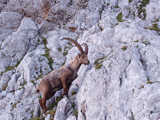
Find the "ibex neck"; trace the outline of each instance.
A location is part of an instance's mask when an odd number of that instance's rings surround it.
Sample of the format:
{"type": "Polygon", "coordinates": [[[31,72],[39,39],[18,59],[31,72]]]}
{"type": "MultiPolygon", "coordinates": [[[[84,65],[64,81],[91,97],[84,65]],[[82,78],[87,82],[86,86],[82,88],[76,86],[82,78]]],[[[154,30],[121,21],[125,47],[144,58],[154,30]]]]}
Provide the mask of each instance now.
{"type": "Polygon", "coordinates": [[[73,62],[69,64],[69,67],[74,71],[78,72],[79,68],[80,68],[81,64],[78,59],[79,58],[75,58],[73,62]]]}

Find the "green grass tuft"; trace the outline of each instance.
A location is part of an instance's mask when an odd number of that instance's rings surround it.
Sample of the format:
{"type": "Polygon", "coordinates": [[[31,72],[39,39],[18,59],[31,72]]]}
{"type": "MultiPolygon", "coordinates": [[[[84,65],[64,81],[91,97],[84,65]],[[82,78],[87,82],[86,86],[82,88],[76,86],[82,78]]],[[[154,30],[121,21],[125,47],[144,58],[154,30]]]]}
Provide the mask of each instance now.
{"type": "Polygon", "coordinates": [[[97,64],[95,67],[95,69],[99,69],[104,65],[101,64],[97,64]]]}
{"type": "Polygon", "coordinates": [[[73,112],[73,116],[74,114],[77,118],[78,116],[78,110],[74,110],[73,112]]]}
{"type": "Polygon", "coordinates": [[[63,53],[63,54],[65,57],[68,53],[68,51],[64,52],[63,53]]]}
{"type": "Polygon", "coordinates": [[[36,85],[34,81],[34,80],[29,81],[31,82],[35,85],[36,85]]]}
{"type": "Polygon", "coordinates": [[[72,96],[78,93],[74,91],[74,92],[71,93],[72,96]]]}
{"type": "Polygon", "coordinates": [[[6,86],[3,86],[2,90],[5,91],[8,86],[9,85],[4,85],[6,86]]]}
{"type": "Polygon", "coordinates": [[[11,111],[16,108],[17,104],[17,103],[13,104],[12,105],[12,109],[9,110],[11,111]]]}
{"type": "Polygon", "coordinates": [[[27,84],[27,81],[25,81],[19,85],[23,86],[27,84]]]}
{"type": "Polygon", "coordinates": [[[146,45],[150,44],[150,42],[146,41],[141,42],[146,45]]]}
{"type": "Polygon", "coordinates": [[[120,12],[116,18],[119,22],[121,22],[126,21],[122,19],[122,12],[120,12]]]}
{"type": "Polygon", "coordinates": [[[58,105],[58,103],[63,97],[64,96],[60,96],[60,97],[57,98],[59,99],[55,100],[57,101],[51,104],[47,107],[49,110],[53,110],[54,107],[58,105]]]}
{"type": "Polygon", "coordinates": [[[72,108],[75,109],[75,103],[72,103],[72,108]]]}
{"type": "Polygon", "coordinates": [[[148,28],[145,29],[153,30],[159,32],[160,30],[160,29],[159,29],[157,24],[153,24],[152,27],[148,28]]]}
{"type": "Polygon", "coordinates": [[[71,42],[66,43],[68,44],[68,45],[73,47],[73,46],[71,42]]]}
{"type": "Polygon", "coordinates": [[[103,66],[102,63],[106,60],[107,56],[106,56],[99,58],[94,62],[95,66],[94,65],[95,69],[99,69],[103,66]]]}
{"type": "Polygon", "coordinates": [[[56,111],[54,110],[50,110],[52,111],[48,111],[46,114],[46,115],[50,114],[53,118],[55,115],[56,111]]]}
{"type": "Polygon", "coordinates": [[[61,52],[62,52],[62,50],[59,46],[58,51],[61,52]]]}
{"type": "Polygon", "coordinates": [[[141,4],[139,5],[138,12],[138,17],[142,19],[143,21],[146,17],[146,9],[143,7],[147,7],[145,6],[151,1],[149,0],[145,0],[141,1],[141,4]],[[143,17],[141,17],[141,14],[143,14],[143,17]]]}
{"type": "Polygon", "coordinates": [[[40,94],[39,99],[39,100],[43,98],[42,97],[40,94]]]}
{"type": "Polygon", "coordinates": [[[5,71],[1,72],[1,75],[4,75],[2,74],[8,71],[12,70],[19,65],[21,61],[23,58],[19,61],[16,62],[18,63],[14,66],[11,66],[7,67],[5,71]]]}
{"type": "Polygon", "coordinates": [[[50,51],[45,45],[45,54],[42,55],[45,56],[48,60],[49,61],[48,64],[52,70],[53,59],[50,57],[49,53],[50,51]]]}
{"type": "Polygon", "coordinates": [[[44,120],[39,117],[35,117],[29,120],[44,120]]]}
{"type": "Polygon", "coordinates": [[[148,80],[147,84],[151,84],[155,82],[149,81],[148,80]]]}
{"type": "Polygon", "coordinates": [[[135,42],[139,42],[139,40],[134,40],[136,41],[132,41],[135,42]]]}
{"type": "Polygon", "coordinates": [[[150,114],[154,113],[152,112],[154,111],[150,111],[150,114]]]}
{"type": "Polygon", "coordinates": [[[43,38],[42,40],[45,46],[47,45],[47,38],[43,38]]]}
{"type": "Polygon", "coordinates": [[[98,61],[102,60],[106,58],[106,56],[104,57],[98,58],[94,63],[94,64],[98,64],[98,61]]]}
{"type": "Polygon", "coordinates": [[[123,51],[127,50],[127,46],[125,46],[121,48],[123,51]]]}

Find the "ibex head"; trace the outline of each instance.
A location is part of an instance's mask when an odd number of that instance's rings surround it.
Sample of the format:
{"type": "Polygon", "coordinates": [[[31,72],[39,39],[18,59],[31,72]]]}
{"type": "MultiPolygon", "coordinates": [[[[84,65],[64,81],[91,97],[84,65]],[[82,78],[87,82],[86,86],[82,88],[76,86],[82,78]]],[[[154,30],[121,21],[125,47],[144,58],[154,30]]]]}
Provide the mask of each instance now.
{"type": "Polygon", "coordinates": [[[88,45],[85,43],[84,43],[81,45],[80,45],[75,41],[69,38],[64,38],[62,39],[66,39],[70,41],[75,44],[75,46],[79,49],[80,53],[79,55],[78,53],[79,61],[81,64],[89,65],[90,63],[89,59],[88,61],[88,55],[87,57],[88,51],[88,45]],[[84,46],[85,47],[85,51],[83,50],[81,46],[84,46]]]}

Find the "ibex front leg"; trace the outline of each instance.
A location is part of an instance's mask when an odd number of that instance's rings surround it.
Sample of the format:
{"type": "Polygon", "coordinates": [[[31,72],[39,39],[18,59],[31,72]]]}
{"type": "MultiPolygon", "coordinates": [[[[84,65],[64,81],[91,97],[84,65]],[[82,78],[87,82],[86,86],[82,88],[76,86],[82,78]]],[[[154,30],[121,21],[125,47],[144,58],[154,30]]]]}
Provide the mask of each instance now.
{"type": "Polygon", "coordinates": [[[63,75],[62,74],[61,80],[63,88],[63,98],[67,93],[67,88],[66,77],[63,75]]]}

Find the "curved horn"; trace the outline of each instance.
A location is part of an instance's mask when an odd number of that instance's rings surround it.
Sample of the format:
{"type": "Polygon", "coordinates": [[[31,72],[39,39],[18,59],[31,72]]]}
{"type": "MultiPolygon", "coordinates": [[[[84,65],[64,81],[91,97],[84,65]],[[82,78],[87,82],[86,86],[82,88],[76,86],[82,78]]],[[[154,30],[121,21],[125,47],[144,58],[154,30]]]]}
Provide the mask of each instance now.
{"type": "Polygon", "coordinates": [[[85,47],[85,54],[88,54],[88,45],[85,43],[84,43],[80,45],[85,47]]]}
{"type": "Polygon", "coordinates": [[[70,38],[64,38],[62,39],[66,39],[70,41],[75,44],[75,45],[79,50],[82,55],[84,52],[82,48],[77,42],[70,38]]]}

